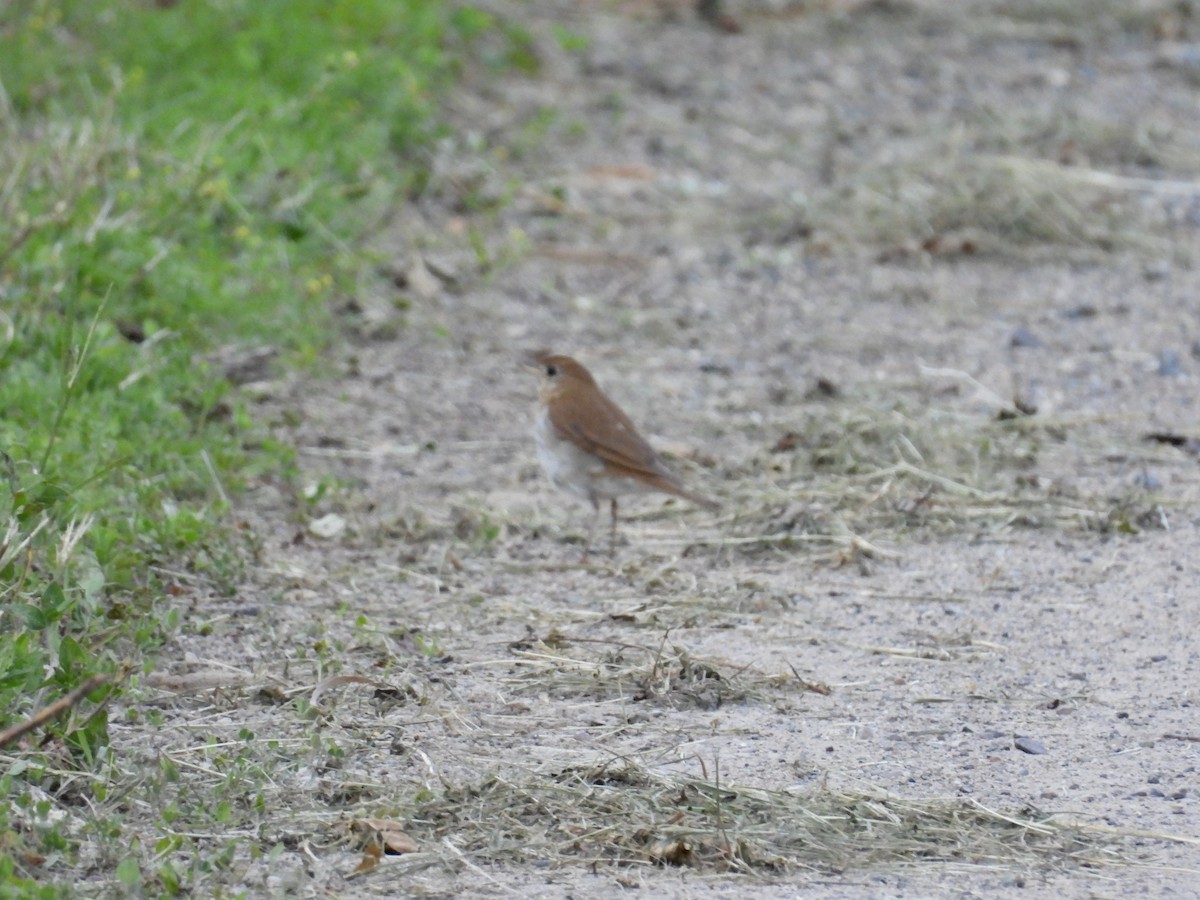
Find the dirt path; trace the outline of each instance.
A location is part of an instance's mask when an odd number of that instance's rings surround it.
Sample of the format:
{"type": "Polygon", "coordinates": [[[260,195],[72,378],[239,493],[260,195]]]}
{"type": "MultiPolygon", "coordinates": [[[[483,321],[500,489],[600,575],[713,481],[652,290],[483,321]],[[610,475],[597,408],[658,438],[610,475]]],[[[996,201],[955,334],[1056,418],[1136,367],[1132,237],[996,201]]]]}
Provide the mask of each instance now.
{"type": "Polygon", "coordinates": [[[241,512],[262,549],[254,577],[233,597],[187,595],[178,666],[150,680],[163,689],[161,732],[114,725],[118,741],[168,754],[254,732],[238,759],[264,773],[257,841],[281,854],[250,862],[241,844],[230,884],[255,893],[613,895],[641,885],[666,895],[879,896],[1190,896],[1200,878],[1196,685],[1200,683],[1200,466],[1186,450],[1142,439],[1150,431],[1196,435],[1200,276],[1188,264],[1200,226],[1195,71],[1186,64],[1187,30],[1152,5],[1098,4],[1086,18],[1025,3],[886,2],[806,10],[783,3],[731,5],[740,35],[634,4],[545,3],[498,8],[530,22],[544,68],[537,77],[475,73],[453,107],[471,140],[444,150],[430,196],[380,241],[395,252],[400,296],[359,297],[354,315],[362,336],[329,379],[274,387],[261,407],[285,439],[298,443],[309,501],[271,483],[255,487],[241,512]],[[533,346],[577,354],[696,487],[724,501],[718,516],[651,497],[633,504],[613,563],[574,566],[589,512],[542,482],[528,435],[534,386],[516,363],[533,346]],[[844,816],[862,796],[931,803],[949,837],[934,849],[882,822],[846,849],[813,856],[751,822],[746,787],[823,800],[844,816]],[[987,809],[1031,823],[1045,814],[1123,833],[1082,832],[1077,846],[989,844],[952,810],[987,809]],[[337,823],[366,815],[396,819],[422,847],[349,881],[360,855],[337,823]],[[663,795],[717,780],[728,788],[723,829],[684,836],[695,866],[652,863],[700,813],[663,795]],[[619,771],[648,813],[590,807],[619,771]],[[392,689],[341,683],[310,710],[305,689],[332,674],[369,675],[392,689]],[[605,862],[604,850],[643,841],[645,857],[622,867],[605,862]],[[727,867],[713,863],[729,840],[757,848],[727,867]]]}

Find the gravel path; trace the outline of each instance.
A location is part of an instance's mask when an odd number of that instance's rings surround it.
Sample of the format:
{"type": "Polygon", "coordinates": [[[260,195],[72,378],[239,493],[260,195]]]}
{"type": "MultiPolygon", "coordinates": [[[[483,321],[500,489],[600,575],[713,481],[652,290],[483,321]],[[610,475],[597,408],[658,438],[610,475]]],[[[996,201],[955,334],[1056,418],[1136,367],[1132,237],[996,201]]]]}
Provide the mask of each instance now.
{"type": "Polygon", "coordinates": [[[536,77],[475,70],[451,110],[469,139],[441,148],[430,192],[379,239],[393,261],[397,294],[369,288],[346,316],[360,336],[325,377],[271,388],[261,414],[300,448],[304,483],[325,486],[307,502],[279,484],[257,484],[240,512],[262,549],[252,580],[233,597],[193,599],[173,678],[197,678],[219,660],[245,676],[222,694],[186,693],[167,703],[161,743],[196,741],[184,721],[310,742],[276,776],[278,815],[266,829],[288,852],[238,869],[243,890],[369,896],[405,893],[615,896],[641,886],[661,896],[953,897],[1193,895],[1200,878],[1196,685],[1200,684],[1200,469],[1187,450],[1143,439],[1151,431],[1196,437],[1200,276],[1187,264],[1197,242],[1195,71],[1186,67],[1187,30],[1151,4],[1098,4],[1091,16],[1019,2],[730,3],[737,35],[651,3],[543,2],[492,7],[527,24],[543,63],[536,77]],[[901,799],[958,798],[1017,817],[1039,810],[1126,832],[1186,836],[1192,843],[1124,836],[1107,865],[1077,866],[1065,858],[932,861],[735,875],[685,867],[592,865],[566,857],[496,863],[451,841],[424,847],[427,868],[389,857],[376,873],[347,881],[359,857],[347,844],[307,857],[293,848],[347,815],[386,815],[406,823],[413,793],[606,764],[629,759],[651,772],[782,791],[877,792],[901,799]],[[529,434],[535,385],[517,363],[534,346],[577,355],[695,488],[724,502],[718,515],[655,497],[632,502],[615,561],[573,566],[590,511],[543,483],[529,434]],[[741,697],[702,683],[647,697],[616,686],[598,691],[549,657],[634,670],[642,658],[633,647],[677,651],[749,686],[741,697]],[[263,681],[295,690],[341,671],[404,685],[418,701],[380,706],[363,686],[340,686],[321,718],[246,700],[263,681]],[[339,771],[329,771],[322,741],[339,745],[339,771]],[[952,202],[960,181],[978,194],[952,202]]]}

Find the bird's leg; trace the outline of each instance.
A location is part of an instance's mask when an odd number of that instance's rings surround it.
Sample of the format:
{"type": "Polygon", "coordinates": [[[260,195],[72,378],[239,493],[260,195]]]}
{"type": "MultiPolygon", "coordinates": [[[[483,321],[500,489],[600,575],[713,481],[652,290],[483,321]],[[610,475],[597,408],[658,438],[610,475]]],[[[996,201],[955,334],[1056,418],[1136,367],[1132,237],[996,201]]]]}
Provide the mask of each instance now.
{"type": "Polygon", "coordinates": [[[611,517],[610,540],[610,558],[615,557],[615,544],[617,531],[618,509],[618,502],[615,497],[611,499],[611,517]]]}
{"type": "Polygon", "coordinates": [[[589,557],[589,552],[593,541],[596,528],[601,511],[599,501],[593,498],[594,514],[590,524],[582,555],[580,561],[581,564],[587,564],[589,557]]]}

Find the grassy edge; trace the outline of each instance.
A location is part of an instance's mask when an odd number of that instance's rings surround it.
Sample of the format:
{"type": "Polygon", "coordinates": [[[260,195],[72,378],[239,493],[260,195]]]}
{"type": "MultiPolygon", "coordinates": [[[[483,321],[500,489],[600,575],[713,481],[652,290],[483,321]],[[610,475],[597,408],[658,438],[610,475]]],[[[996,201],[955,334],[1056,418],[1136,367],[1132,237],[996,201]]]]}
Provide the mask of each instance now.
{"type": "MultiPolygon", "coordinates": [[[[438,131],[434,106],[468,48],[485,39],[497,48],[488,64],[530,66],[523,34],[480,9],[417,2],[313,3],[279,17],[255,4],[162,6],[153,12],[115,4],[26,0],[0,30],[0,161],[9,173],[0,186],[0,295],[15,304],[1,314],[0,447],[5,485],[0,486],[0,797],[0,894],[56,896],[66,888],[44,880],[70,868],[84,836],[63,824],[66,809],[104,797],[113,762],[108,755],[108,710],[131,678],[153,668],[153,656],[179,625],[178,612],[162,598],[233,590],[244,564],[243,538],[226,516],[230,494],[255,477],[292,478],[292,452],[268,439],[234,391],[226,350],[273,342],[288,366],[317,360],[334,330],[330,311],[374,276],[377,262],[365,248],[370,226],[425,184],[425,148],[438,131]]],[[[120,861],[114,875],[129,888],[142,882],[138,869],[120,861]]]]}

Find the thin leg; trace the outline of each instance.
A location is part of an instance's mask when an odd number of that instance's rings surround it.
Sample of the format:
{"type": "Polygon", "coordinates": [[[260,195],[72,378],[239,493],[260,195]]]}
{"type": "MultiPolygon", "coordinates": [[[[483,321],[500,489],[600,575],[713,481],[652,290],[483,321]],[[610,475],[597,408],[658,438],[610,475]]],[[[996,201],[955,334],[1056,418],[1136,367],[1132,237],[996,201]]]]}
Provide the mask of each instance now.
{"type": "Polygon", "coordinates": [[[589,552],[593,541],[596,528],[600,514],[600,505],[597,501],[593,501],[594,510],[594,514],[590,524],[588,534],[580,561],[581,565],[587,563],[589,558],[589,552]]]}
{"type": "Polygon", "coordinates": [[[617,531],[618,511],[618,502],[616,498],[611,498],[611,519],[610,542],[610,558],[615,556],[615,544],[617,531]]]}

